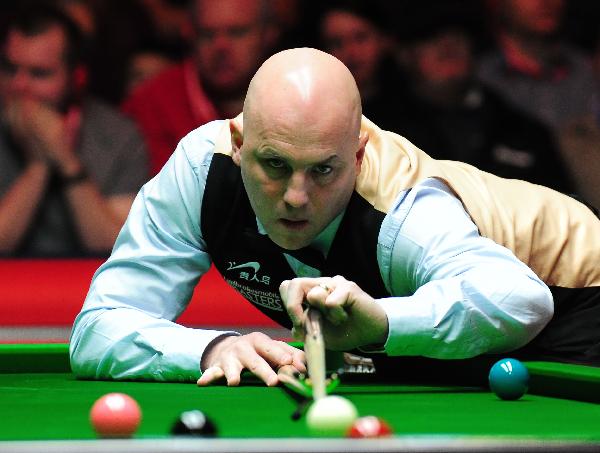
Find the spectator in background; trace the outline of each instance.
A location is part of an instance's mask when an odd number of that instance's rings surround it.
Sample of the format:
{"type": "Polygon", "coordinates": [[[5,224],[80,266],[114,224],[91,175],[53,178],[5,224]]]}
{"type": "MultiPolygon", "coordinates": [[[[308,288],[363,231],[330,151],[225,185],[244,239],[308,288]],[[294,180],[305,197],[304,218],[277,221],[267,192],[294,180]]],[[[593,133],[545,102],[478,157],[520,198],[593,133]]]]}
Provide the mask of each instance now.
{"type": "Polygon", "coordinates": [[[264,0],[194,0],[191,11],[194,33],[194,47],[190,56],[181,63],[161,73],[134,91],[124,103],[123,110],[134,118],[144,134],[151,152],[151,173],[157,173],[174,150],[180,139],[192,130],[203,124],[221,117],[232,117],[241,112],[246,88],[252,76],[274,45],[268,19],[268,2],[264,0]]]}
{"type": "Polygon", "coordinates": [[[151,22],[156,41],[160,43],[160,47],[166,51],[173,59],[180,60],[186,57],[189,52],[191,45],[192,34],[189,18],[189,5],[192,0],[136,0],[142,6],[151,22]]]}
{"type": "Polygon", "coordinates": [[[8,26],[2,44],[0,76],[0,163],[0,253],[7,255],[52,256],[72,256],[86,254],[108,254],[129,210],[137,191],[147,178],[147,151],[133,123],[112,108],[86,95],[86,70],[81,53],[82,37],[75,23],[59,9],[49,4],[35,3],[35,7],[24,5],[8,26]]]}
{"type": "Polygon", "coordinates": [[[462,161],[502,177],[521,179],[548,186],[561,191],[571,192],[572,186],[566,173],[551,131],[540,122],[506,101],[499,95],[476,80],[474,69],[475,50],[473,37],[477,35],[474,3],[446,0],[421,1],[402,12],[403,22],[399,38],[399,56],[407,76],[406,97],[397,107],[397,121],[401,124],[397,131],[436,158],[462,161]]]}
{"type": "Polygon", "coordinates": [[[562,33],[561,26],[564,19],[566,4],[564,0],[495,0],[488,2],[492,16],[496,18],[497,49],[482,58],[478,72],[480,78],[500,92],[507,98],[547,124],[558,138],[563,159],[582,197],[595,206],[600,206],[600,131],[593,101],[598,99],[598,89],[595,84],[589,58],[577,49],[567,43],[562,33]]]}
{"type": "Polygon", "coordinates": [[[142,0],[120,0],[116,1],[96,0],[54,0],[78,25],[83,33],[86,40],[86,59],[89,70],[88,92],[114,106],[119,106],[126,91],[128,63],[132,55],[147,43],[157,41],[158,32],[154,27],[154,23],[142,0]]]}
{"type": "Polygon", "coordinates": [[[496,0],[487,2],[495,19],[496,49],[481,57],[478,73],[479,77],[516,104],[537,117],[556,130],[573,118],[592,112],[591,96],[595,88],[589,58],[573,47],[568,45],[561,34],[561,23],[564,16],[565,4],[564,0],[496,0]]]}
{"type": "Polygon", "coordinates": [[[394,44],[383,11],[378,8],[376,4],[357,1],[347,1],[325,2],[320,17],[318,31],[321,48],[336,57],[348,67],[356,81],[362,98],[364,114],[382,128],[394,131],[398,130],[398,122],[395,118],[401,83],[400,75],[395,65],[393,54],[394,44]]]}
{"type": "Polygon", "coordinates": [[[127,75],[125,89],[125,94],[128,95],[132,93],[134,89],[141,85],[145,81],[152,78],[160,73],[168,67],[175,63],[174,59],[170,57],[169,53],[159,48],[158,46],[149,45],[141,47],[130,56],[127,65],[127,75]]]}

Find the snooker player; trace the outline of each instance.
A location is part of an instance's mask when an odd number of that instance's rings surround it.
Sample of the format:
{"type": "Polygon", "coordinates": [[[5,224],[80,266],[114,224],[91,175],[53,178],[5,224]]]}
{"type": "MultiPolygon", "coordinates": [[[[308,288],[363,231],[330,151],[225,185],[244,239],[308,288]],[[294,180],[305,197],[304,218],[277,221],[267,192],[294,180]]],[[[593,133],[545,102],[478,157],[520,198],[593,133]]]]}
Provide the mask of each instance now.
{"type": "Polygon", "coordinates": [[[110,258],[97,270],[82,310],[75,321],[70,347],[72,367],[77,376],[92,378],[173,380],[197,380],[201,386],[225,378],[229,385],[238,385],[242,370],[249,370],[269,385],[276,385],[278,368],[288,364],[305,371],[303,352],[260,333],[247,334],[188,328],[174,323],[186,306],[199,279],[213,262],[228,282],[259,309],[300,337],[303,327],[302,304],[311,304],[324,313],[323,335],[328,349],[372,351],[387,357],[414,356],[454,359],[520,350],[539,358],[600,365],[600,220],[586,205],[552,190],[517,180],[504,180],[463,163],[433,160],[401,136],[382,130],[362,116],[358,89],[346,66],[321,50],[290,49],[270,57],[251,80],[241,117],[206,124],[183,138],[164,169],[139,192],[110,258]]]}

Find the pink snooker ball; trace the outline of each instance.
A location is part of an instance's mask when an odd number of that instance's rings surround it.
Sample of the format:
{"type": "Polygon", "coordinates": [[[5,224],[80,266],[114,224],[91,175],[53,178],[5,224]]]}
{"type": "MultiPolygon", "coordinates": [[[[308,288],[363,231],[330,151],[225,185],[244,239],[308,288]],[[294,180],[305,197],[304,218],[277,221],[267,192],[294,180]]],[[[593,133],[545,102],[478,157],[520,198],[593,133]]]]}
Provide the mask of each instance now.
{"type": "Polygon", "coordinates": [[[136,431],[141,421],[141,411],[137,402],[131,397],[122,393],[109,393],[99,398],[93,405],[90,412],[90,420],[95,432],[101,437],[124,438],[131,437],[136,431]]]}

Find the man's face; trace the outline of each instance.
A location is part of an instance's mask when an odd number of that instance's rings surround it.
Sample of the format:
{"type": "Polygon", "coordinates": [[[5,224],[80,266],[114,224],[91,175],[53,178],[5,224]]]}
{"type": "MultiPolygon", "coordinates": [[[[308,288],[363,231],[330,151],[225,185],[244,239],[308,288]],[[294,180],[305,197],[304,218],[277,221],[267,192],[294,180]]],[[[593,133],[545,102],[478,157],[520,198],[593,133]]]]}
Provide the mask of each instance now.
{"type": "Polygon", "coordinates": [[[68,92],[71,78],[68,66],[65,61],[64,50],[66,46],[66,38],[60,27],[51,27],[45,32],[35,36],[27,36],[15,30],[8,33],[3,52],[0,73],[0,95],[6,99],[13,97],[28,97],[42,102],[57,109],[63,104],[68,92]]]}
{"type": "Polygon", "coordinates": [[[261,11],[260,0],[202,0],[197,2],[195,18],[196,35],[195,58],[200,77],[208,90],[221,95],[236,94],[245,91],[252,76],[263,60],[265,49],[264,25],[261,21],[261,11]]]}
{"type": "Polygon", "coordinates": [[[433,85],[437,85],[450,84],[456,81],[462,81],[470,75],[472,62],[470,41],[467,35],[463,32],[450,30],[441,33],[429,39],[414,45],[413,53],[415,57],[414,60],[414,65],[420,79],[422,79],[433,85]]]}
{"type": "Polygon", "coordinates": [[[362,18],[348,12],[340,11],[332,11],[324,17],[321,27],[321,35],[326,47],[327,51],[344,63],[352,73],[359,87],[371,82],[385,53],[387,43],[382,34],[372,25],[362,18]]]}
{"type": "Polygon", "coordinates": [[[293,250],[309,245],[316,236],[338,215],[344,210],[354,189],[356,178],[359,172],[366,143],[366,135],[359,140],[355,137],[348,137],[345,131],[314,128],[309,125],[303,128],[294,128],[277,121],[268,129],[258,121],[255,128],[248,125],[241,148],[234,151],[234,161],[240,165],[244,184],[254,211],[272,240],[282,247],[293,250]]]}

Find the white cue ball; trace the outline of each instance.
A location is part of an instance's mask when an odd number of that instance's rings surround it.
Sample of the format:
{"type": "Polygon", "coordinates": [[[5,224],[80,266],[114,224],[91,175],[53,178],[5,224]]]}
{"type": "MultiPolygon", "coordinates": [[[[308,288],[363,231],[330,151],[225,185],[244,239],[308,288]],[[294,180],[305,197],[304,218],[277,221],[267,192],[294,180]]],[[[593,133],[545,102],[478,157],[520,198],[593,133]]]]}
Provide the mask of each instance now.
{"type": "Polygon", "coordinates": [[[358,412],[355,406],[347,399],[343,397],[335,395],[331,395],[319,399],[312,403],[307,413],[306,418],[307,425],[312,435],[321,436],[345,436],[352,424],[358,417],[358,412]]]}

